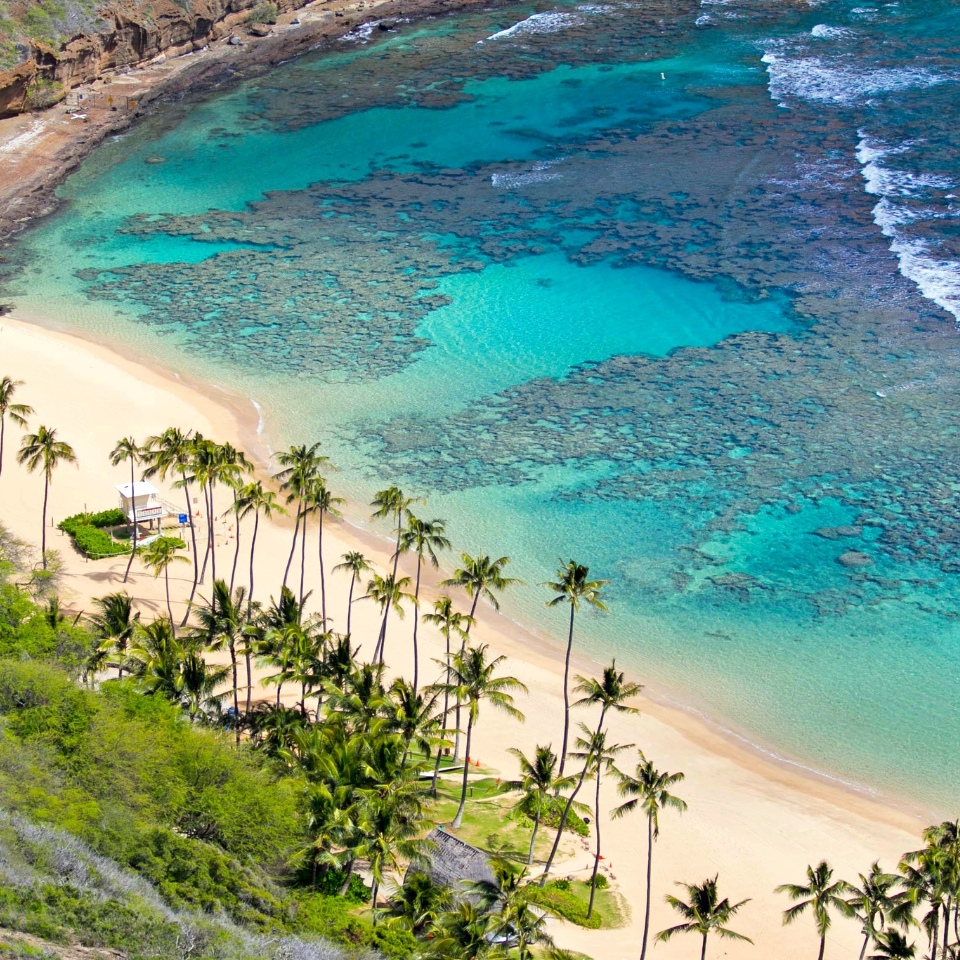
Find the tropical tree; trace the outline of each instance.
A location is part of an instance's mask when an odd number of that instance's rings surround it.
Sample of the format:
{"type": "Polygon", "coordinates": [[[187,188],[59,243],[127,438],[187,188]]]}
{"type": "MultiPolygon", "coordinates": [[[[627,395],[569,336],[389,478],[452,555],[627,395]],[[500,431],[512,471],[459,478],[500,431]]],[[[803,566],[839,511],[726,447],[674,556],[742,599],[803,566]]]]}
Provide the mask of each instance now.
{"type": "Polygon", "coordinates": [[[316,513],[318,517],[318,554],[320,573],[321,597],[321,613],[322,621],[325,627],[327,620],[324,561],[323,556],[323,525],[324,517],[328,516],[335,520],[342,520],[342,515],[336,508],[346,502],[343,498],[333,496],[321,477],[316,477],[310,486],[305,501],[305,510],[309,513],[316,513]]]}
{"type": "Polygon", "coordinates": [[[721,938],[751,943],[749,938],[732,930],[726,925],[750,899],[733,904],[726,898],[720,901],[717,888],[718,876],[697,884],[692,885],[681,883],[676,884],[686,889],[689,902],[685,902],[673,896],[666,896],[666,902],[679,913],[685,922],[659,932],[656,937],[656,942],[667,942],[678,934],[692,933],[702,936],[701,960],[705,960],[708,937],[712,932],[721,938]]]}
{"type": "Polygon", "coordinates": [[[786,894],[795,904],[783,912],[783,921],[785,925],[793,922],[808,911],[812,913],[820,942],[818,960],[823,960],[827,933],[832,923],[831,911],[835,911],[846,917],[851,916],[853,912],[845,897],[853,892],[851,885],[842,879],[833,880],[833,869],[823,860],[815,866],[807,866],[807,884],[783,884],[775,888],[775,892],[786,894]]]}
{"type": "Polygon", "coordinates": [[[851,896],[847,902],[857,919],[861,922],[864,937],[859,960],[864,960],[868,946],[889,923],[905,925],[910,922],[913,905],[906,891],[898,890],[901,880],[897,875],[884,872],[880,867],[879,862],[875,861],[867,875],[859,874],[860,885],[851,889],[851,896]]]}
{"type": "MultiPolygon", "coordinates": [[[[512,585],[519,585],[523,581],[505,576],[503,571],[510,562],[508,557],[493,559],[483,554],[473,557],[465,553],[461,557],[462,567],[455,569],[452,577],[443,581],[441,585],[459,587],[464,590],[471,599],[471,608],[464,632],[460,651],[463,655],[470,629],[476,622],[475,614],[479,600],[486,595],[496,610],[500,610],[497,595],[512,585]]],[[[460,713],[460,702],[456,708],[456,717],[455,726],[458,731],[462,728],[460,713]]],[[[457,735],[454,745],[454,760],[458,759],[460,742],[457,735]]]]}
{"type": "Polygon", "coordinates": [[[260,515],[268,519],[275,515],[285,515],[286,511],[278,502],[274,493],[264,489],[261,481],[254,481],[243,486],[238,492],[233,508],[237,516],[238,522],[253,513],[254,523],[251,541],[249,568],[248,606],[253,603],[254,581],[254,560],[260,515]]]}
{"type": "MultiPolygon", "coordinates": [[[[438,519],[428,521],[422,520],[408,512],[407,526],[398,542],[399,553],[412,552],[416,554],[417,562],[414,596],[414,605],[419,609],[419,594],[421,579],[422,560],[427,559],[435,569],[439,566],[437,551],[448,549],[451,543],[445,536],[445,521],[438,519]]],[[[417,636],[418,619],[415,615],[413,629],[414,671],[413,686],[415,691],[418,685],[419,669],[419,660],[417,636]]]]}
{"type": "Polygon", "coordinates": [[[602,590],[610,582],[603,580],[589,581],[589,568],[570,559],[564,566],[561,558],[556,582],[547,582],[541,585],[549,588],[558,595],[549,601],[546,606],[551,607],[566,603],[570,609],[568,640],[565,659],[563,688],[564,702],[564,725],[560,757],[560,774],[563,774],[568,745],[570,707],[568,685],[570,660],[573,641],[575,616],[582,602],[605,612],[607,608],[601,599],[602,590]]]}
{"type": "Polygon", "coordinates": [[[238,673],[238,649],[243,645],[245,636],[250,628],[250,608],[246,600],[246,590],[241,586],[232,592],[224,579],[218,579],[213,584],[213,596],[209,604],[201,605],[196,610],[198,628],[195,639],[211,652],[216,652],[225,648],[229,651],[234,719],[235,737],[238,747],[240,740],[239,682],[238,673]]]}
{"type": "Polygon", "coordinates": [[[132,548],[123,580],[125,584],[128,580],[133,560],[137,553],[138,535],[138,525],[136,517],[136,507],[134,495],[135,475],[135,466],[143,460],[144,452],[131,435],[118,441],[110,455],[111,465],[116,466],[128,461],[130,465],[130,480],[131,502],[134,513],[132,524],[132,548]]]}
{"type": "Polygon", "coordinates": [[[876,952],[870,955],[869,960],[913,960],[916,956],[916,947],[912,944],[908,944],[904,935],[894,929],[878,932],[876,939],[876,952]]]}
{"type": "Polygon", "coordinates": [[[570,788],[575,784],[576,778],[572,776],[562,777],[558,775],[558,760],[550,745],[537,745],[532,759],[528,759],[518,748],[510,748],[509,752],[519,761],[521,775],[520,779],[507,781],[504,788],[523,792],[523,796],[514,807],[534,821],[528,852],[527,865],[533,864],[535,842],[543,814],[550,806],[553,795],[570,788]]]}
{"type": "Polygon", "coordinates": [[[140,618],[140,613],[134,611],[131,597],[124,592],[117,592],[93,600],[97,612],[88,619],[96,637],[100,642],[100,647],[105,653],[118,655],[118,679],[122,679],[125,659],[140,618]]]}
{"type": "Polygon", "coordinates": [[[128,659],[132,673],[138,677],[138,685],[141,692],[150,695],[160,695],[172,702],[183,704],[183,687],[182,672],[184,649],[175,636],[171,624],[160,618],[138,629],[135,643],[130,648],[128,659]]]}
{"type": "MultiPolygon", "coordinates": [[[[244,470],[249,469],[250,465],[245,456],[234,448],[229,443],[221,445],[196,435],[194,445],[194,473],[205,495],[207,509],[208,543],[200,578],[202,584],[208,558],[211,565],[212,580],[217,581],[216,557],[215,494],[217,486],[223,485],[231,488],[235,494],[244,470]]],[[[234,568],[236,563],[235,551],[234,568]]]]}
{"type": "Polygon", "coordinates": [[[77,459],[73,448],[68,444],[57,439],[57,430],[40,426],[35,434],[29,434],[23,437],[20,449],[17,455],[18,463],[26,466],[30,473],[42,470],[44,477],[44,493],[42,513],[42,533],[41,548],[43,569],[47,570],[46,539],[46,523],[49,489],[55,468],[62,463],[76,463],[77,459]]]}
{"type": "Polygon", "coordinates": [[[591,919],[595,899],[596,879],[601,858],[601,834],[600,797],[603,774],[615,770],[615,761],[618,754],[635,745],[632,744],[613,744],[608,742],[606,730],[592,731],[581,723],[585,736],[577,738],[577,751],[570,754],[573,759],[582,759],[589,767],[588,776],[593,776],[596,783],[594,810],[595,855],[591,878],[591,889],[586,919],[591,919]]]}
{"type": "Polygon", "coordinates": [[[348,595],[347,620],[347,635],[351,634],[351,617],[354,588],[364,572],[372,569],[362,553],[355,550],[342,555],[342,562],[333,568],[334,572],[342,570],[350,572],[350,585],[348,595]]]}
{"type": "Polygon", "coordinates": [[[232,504],[228,511],[233,514],[236,519],[235,526],[235,547],[229,586],[230,591],[233,591],[240,552],[241,528],[240,522],[241,518],[237,509],[237,504],[240,491],[243,487],[242,476],[253,473],[253,465],[242,450],[235,449],[230,443],[225,443],[219,449],[222,475],[232,490],[232,504]]]}
{"type": "Polygon", "coordinates": [[[958,823],[948,821],[928,828],[922,833],[926,845],[921,849],[904,854],[900,866],[902,877],[901,881],[914,904],[926,903],[929,908],[920,922],[927,933],[931,946],[931,960],[936,960],[940,929],[943,933],[943,958],[945,958],[949,939],[951,906],[956,899],[960,882],[960,865],[958,855],[958,823]],[[941,910],[943,914],[942,925],[940,921],[941,910]]]}
{"type": "Polygon", "coordinates": [[[388,618],[391,608],[395,609],[398,617],[402,620],[405,615],[401,602],[405,599],[414,600],[413,595],[406,591],[410,584],[410,577],[404,577],[397,579],[391,574],[384,577],[376,575],[368,582],[366,596],[379,605],[382,616],[381,625],[376,646],[372,659],[384,662],[388,618]]]}
{"type": "Polygon", "coordinates": [[[23,428],[27,425],[27,418],[35,412],[29,405],[12,402],[18,387],[25,385],[23,380],[14,380],[5,375],[0,381],[0,476],[2,476],[5,433],[6,421],[8,417],[14,423],[23,428]]]}
{"type": "MultiPolygon", "coordinates": [[[[624,673],[617,670],[615,660],[604,669],[601,679],[588,679],[578,675],[576,689],[585,695],[576,705],[600,704],[601,710],[595,733],[599,735],[610,710],[622,713],[635,713],[636,709],[629,706],[626,701],[637,695],[641,689],[640,685],[632,682],[626,682],[624,673]]],[[[568,799],[562,814],[552,848],[539,884],[544,885],[559,847],[563,831],[577,795],[588,773],[591,759],[587,756],[575,787],[568,799]]]]}
{"type": "Polygon", "coordinates": [[[500,922],[492,913],[483,910],[470,899],[457,903],[452,909],[443,913],[427,934],[430,939],[430,955],[438,960],[482,960],[493,955],[502,956],[503,952],[500,945],[496,943],[500,922]]]}
{"type": "Polygon", "coordinates": [[[419,497],[406,497],[401,489],[395,486],[376,492],[370,505],[374,510],[371,518],[392,518],[396,524],[397,530],[397,535],[392,573],[395,580],[397,574],[404,515],[409,513],[409,508],[416,503],[425,504],[426,501],[419,497]]]}
{"type": "Polygon", "coordinates": [[[481,644],[454,656],[450,665],[450,682],[437,684],[429,688],[429,692],[448,693],[467,708],[466,746],[459,807],[452,824],[452,829],[458,830],[462,824],[466,800],[472,731],[478,719],[480,703],[486,700],[493,707],[523,722],[524,716],[514,705],[514,699],[510,691],[528,692],[525,684],[513,677],[496,677],[496,672],[507,659],[503,655],[488,660],[489,645],[481,644]]]}
{"type": "Polygon", "coordinates": [[[144,564],[153,571],[154,579],[158,578],[161,572],[164,576],[166,602],[171,628],[175,637],[176,633],[172,611],[169,582],[169,567],[176,562],[189,563],[188,559],[177,551],[184,545],[178,538],[170,537],[160,537],[150,543],[143,551],[141,555],[144,564]]]}
{"type": "Polygon", "coordinates": [[[686,803],[670,791],[685,778],[682,772],[675,773],[661,772],[647,759],[642,750],[638,750],[638,760],[634,776],[615,770],[619,780],[618,788],[620,795],[632,798],[616,808],[612,814],[613,818],[620,818],[639,808],[647,815],[647,856],[645,910],[640,960],[645,960],[649,929],[650,912],[653,844],[659,838],[659,815],[662,810],[669,809],[682,813],[688,808],[686,803]]]}
{"type": "MultiPolygon", "coordinates": [[[[434,613],[423,614],[423,621],[439,628],[445,639],[445,658],[446,682],[449,686],[450,680],[451,634],[455,632],[461,640],[461,653],[464,648],[472,618],[454,610],[451,598],[442,594],[434,603],[434,613]]],[[[431,791],[431,796],[436,797],[441,756],[441,752],[438,750],[435,762],[431,791]]],[[[449,690],[445,688],[443,713],[445,726],[449,713],[449,690]]],[[[455,757],[458,755],[456,746],[459,742],[459,728],[455,740],[455,757]]]]}
{"type": "Polygon", "coordinates": [[[157,475],[165,480],[170,476],[176,476],[173,486],[184,491],[186,510],[191,532],[193,568],[193,582],[184,618],[180,626],[185,625],[199,580],[199,564],[194,513],[191,502],[190,485],[194,480],[193,471],[193,438],[190,432],[185,433],[177,428],[169,428],[161,434],[148,438],[145,445],[145,469],[143,475],[146,479],[157,475]]]}
{"type": "Polygon", "coordinates": [[[404,746],[401,765],[405,767],[411,746],[420,751],[427,757],[446,742],[442,737],[444,715],[437,710],[437,702],[440,695],[439,690],[426,695],[399,676],[391,686],[388,704],[390,725],[395,733],[400,736],[404,746]]]}
{"type": "Polygon", "coordinates": [[[181,681],[183,694],[191,723],[195,723],[200,713],[212,709],[219,710],[220,702],[229,695],[229,690],[223,691],[219,689],[227,679],[229,672],[228,667],[219,667],[208,664],[204,658],[202,646],[196,643],[192,643],[184,647],[184,653],[181,665],[181,681]]]}
{"type": "MultiPolygon", "coordinates": [[[[320,474],[325,465],[329,464],[329,459],[319,454],[319,442],[309,446],[303,445],[294,445],[276,455],[277,462],[283,468],[272,478],[281,481],[281,490],[287,493],[286,504],[297,503],[295,528],[290,552],[283,577],[283,586],[286,586],[297,543],[301,521],[305,521],[303,514],[304,501],[308,495],[312,483],[320,474]]],[[[301,581],[303,581],[303,569],[301,569],[301,581]]],[[[303,587],[301,582],[301,597],[303,592],[303,587]]]]}
{"type": "Polygon", "coordinates": [[[427,873],[419,871],[409,871],[380,914],[389,918],[396,924],[411,931],[416,936],[420,936],[446,912],[454,904],[455,899],[449,886],[435,883],[427,873]]]}

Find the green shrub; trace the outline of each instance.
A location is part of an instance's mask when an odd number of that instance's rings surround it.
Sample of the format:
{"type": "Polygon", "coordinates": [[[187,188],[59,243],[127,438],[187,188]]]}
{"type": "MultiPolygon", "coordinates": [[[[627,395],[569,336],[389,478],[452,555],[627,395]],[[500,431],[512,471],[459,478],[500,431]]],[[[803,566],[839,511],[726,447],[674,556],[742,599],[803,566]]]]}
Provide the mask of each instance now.
{"type": "Polygon", "coordinates": [[[31,86],[28,93],[27,102],[28,109],[42,109],[52,106],[65,98],[66,92],[62,84],[51,81],[39,81],[31,86]]]}
{"type": "Polygon", "coordinates": [[[86,523],[97,528],[116,526],[127,523],[127,517],[120,508],[114,508],[97,513],[85,515],[86,523]]]}
{"type": "Polygon", "coordinates": [[[587,919],[587,906],[573,893],[569,881],[555,880],[548,883],[542,888],[535,883],[522,888],[525,900],[543,907],[554,914],[589,929],[598,929],[602,923],[599,912],[595,912],[591,918],[587,919]],[[560,885],[566,883],[566,888],[560,885]]]}
{"type": "Polygon", "coordinates": [[[258,3],[251,11],[249,18],[250,22],[254,23],[273,24],[277,23],[278,11],[277,6],[271,2],[258,3]]]}
{"type": "Polygon", "coordinates": [[[600,873],[598,873],[596,877],[595,885],[597,890],[601,890],[605,889],[609,886],[609,882],[606,876],[600,873]]]}
{"type": "Polygon", "coordinates": [[[387,925],[381,925],[374,929],[370,938],[370,945],[385,956],[402,960],[420,952],[418,942],[409,930],[387,925]]]}
{"type": "Polygon", "coordinates": [[[124,522],[125,519],[120,509],[93,514],[79,514],[65,519],[58,524],[59,528],[71,536],[77,549],[92,559],[129,553],[130,545],[115,542],[102,528],[124,522]]]}
{"type": "MultiPolygon", "coordinates": [[[[339,896],[345,879],[345,871],[335,870],[329,870],[322,874],[318,875],[314,889],[325,896],[339,896]]],[[[359,904],[367,902],[370,898],[370,890],[359,875],[352,873],[350,883],[344,898],[350,902],[359,904]]],[[[311,872],[309,866],[304,869],[304,883],[308,882],[305,876],[311,872]]]]}

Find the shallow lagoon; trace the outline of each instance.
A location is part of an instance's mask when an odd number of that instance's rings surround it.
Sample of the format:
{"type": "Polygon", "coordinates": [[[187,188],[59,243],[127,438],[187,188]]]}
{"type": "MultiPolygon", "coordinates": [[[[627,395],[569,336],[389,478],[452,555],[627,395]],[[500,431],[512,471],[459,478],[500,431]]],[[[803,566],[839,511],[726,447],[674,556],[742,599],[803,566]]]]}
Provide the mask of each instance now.
{"type": "MultiPolygon", "coordinates": [[[[546,579],[558,554],[574,554],[611,583],[611,616],[586,618],[583,648],[631,665],[690,705],[772,750],[832,775],[947,808],[960,776],[942,761],[959,737],[955,496],[960,484],[952,274],[956,208],[956,11],[944,3],[891,6],[839,3],[802,10],[761,3],[665,4],[628,2],[501,8],[378,32],[196,105],[171,105],[131,134],[99,149],[62,191],[72,204],[23,242],[6,293],[22,308],[124,343],[253,398],[266,410],[266,438],[272,445],[320,436],[341,468],[336,482],[357,499],[395,477],[429,496],[431,514],[449,518],[457,545],[510,555],[529,584],[546,579]]],[[[514,598],[514,612],[545,630],[563,630],[534,588],[514,598]]]]}

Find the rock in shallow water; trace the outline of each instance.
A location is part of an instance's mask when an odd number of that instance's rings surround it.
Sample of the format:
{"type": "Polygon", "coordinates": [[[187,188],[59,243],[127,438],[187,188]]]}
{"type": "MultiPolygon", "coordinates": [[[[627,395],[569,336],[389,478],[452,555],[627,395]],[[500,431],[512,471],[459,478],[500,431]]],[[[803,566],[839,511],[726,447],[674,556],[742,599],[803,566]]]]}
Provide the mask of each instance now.
{"type": "Polygon", "coordinates": [[[861,568],[869,566],[873,564],[872,558],[866,554],[858,551],[848,551],[837,557],[837,562],[846,567],[851,568],[861,568]]]}

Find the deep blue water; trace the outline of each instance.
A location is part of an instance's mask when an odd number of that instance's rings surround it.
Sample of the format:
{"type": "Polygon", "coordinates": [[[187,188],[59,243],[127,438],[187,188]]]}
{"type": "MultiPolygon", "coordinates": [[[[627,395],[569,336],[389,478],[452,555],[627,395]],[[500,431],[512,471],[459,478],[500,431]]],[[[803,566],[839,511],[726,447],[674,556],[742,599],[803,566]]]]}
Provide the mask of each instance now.
{"type": "MultiPolygon", "coordinates": [[[[959,189],[960,10],[944,0],[908,3],[630,2],[519,5],[359,32],[331,54],[309,56],[208,100],[160,107],[141,127],[99,149],[61,191],[71,203],[22,241],[3,295],[25,309],[137,347],[176,367],[240,391],[264,407],[270,445],[320,438],[340,467],[336,482],[358,500],[390,479],[423,493],[463,549],[509,555],[528,584],[546,580],[558,555],[573,555],[610,581],[610,616],[585,617],[582,646],[598,656],[616,655],[686,703],[774,751],[841,778],[950,809],[960,776],[948,762],[960,734],[956,495],[960,487],[957,348],[960,311],[959,189]]],[[[548,632],[564,628],[535,587],[514,597],[513,612],[548,632]]]]}

